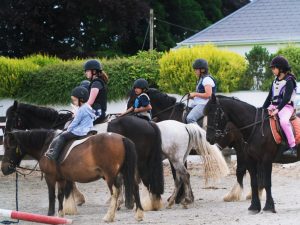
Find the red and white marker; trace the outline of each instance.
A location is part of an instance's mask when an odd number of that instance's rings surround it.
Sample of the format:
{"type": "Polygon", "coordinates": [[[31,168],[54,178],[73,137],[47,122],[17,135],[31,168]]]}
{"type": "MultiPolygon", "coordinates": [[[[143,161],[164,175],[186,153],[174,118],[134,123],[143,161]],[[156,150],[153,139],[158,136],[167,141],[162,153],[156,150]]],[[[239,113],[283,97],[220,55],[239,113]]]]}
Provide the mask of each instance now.
{"type": "Polygon", "coordinates": [[[58,217],[47,216],[36,214],[23,212],[10,210],[0,209],[0,217],[5,217],[15,219],[40,223],[53,224],[72,224],[72,220],[58,217]]]}

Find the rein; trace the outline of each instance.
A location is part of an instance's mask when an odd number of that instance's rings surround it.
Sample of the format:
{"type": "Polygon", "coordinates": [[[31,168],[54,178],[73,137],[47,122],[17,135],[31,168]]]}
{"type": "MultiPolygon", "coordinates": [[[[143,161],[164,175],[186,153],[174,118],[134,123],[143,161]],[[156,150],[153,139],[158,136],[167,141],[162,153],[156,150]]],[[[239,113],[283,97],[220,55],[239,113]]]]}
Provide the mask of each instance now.
{"type": "Polygon", "coordinates": [[[66,112],[72,114],[74,114],[69,110],[62,109],[64,110],[59,110],[58,113],[58,115],[56,119],[53,123],[51,127],[52,129],[53,127],[53,129],[65,124],[70,121],[74,119],[73,118],[71,115],[70,119],[69,119],[66,121],[62,121],[58,123],[57,122],[57,121],[59,117],[59,112],[66,112]]]}
{"type": "Polygon", "coordinates": [[[189,99],[189,95],[191,94],[188,93],[184,94],[179,102],[177,102],[173,105],[166,108],[160,111],[151,117],[154,118],[158,115],[159,115],[164,112],[169,111],[167,110],[173,109],[170,116],[168,117],[171,118],[173,116],[175,109],[176,106],[181,104],[183,102],[187,100],[185,99],[183,99],[187,96],[188,96],[187,101],[189,99]]]}

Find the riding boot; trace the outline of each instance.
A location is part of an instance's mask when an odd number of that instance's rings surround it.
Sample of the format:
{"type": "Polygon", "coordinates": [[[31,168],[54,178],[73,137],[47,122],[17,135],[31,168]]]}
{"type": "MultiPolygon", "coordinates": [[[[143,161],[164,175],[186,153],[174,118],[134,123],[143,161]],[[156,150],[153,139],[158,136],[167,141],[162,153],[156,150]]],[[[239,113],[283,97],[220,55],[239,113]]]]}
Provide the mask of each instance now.
{"type": "Polygon", "coordinates": [[[297,151],[296,146],[294,147],[290,147],[287,151],[283,152],[283,155],[286,156],[297,158],[297,151]]]}
{"type": "Polygon", "coordinates": [[[65,144],[64,140],[60,138],[58,138],[58,139],[54,141],[51,145],[49,149],[46,153],[45,156],[50,159],[53,160],[57,160],[61,151],[63,148],[65,144]]]}

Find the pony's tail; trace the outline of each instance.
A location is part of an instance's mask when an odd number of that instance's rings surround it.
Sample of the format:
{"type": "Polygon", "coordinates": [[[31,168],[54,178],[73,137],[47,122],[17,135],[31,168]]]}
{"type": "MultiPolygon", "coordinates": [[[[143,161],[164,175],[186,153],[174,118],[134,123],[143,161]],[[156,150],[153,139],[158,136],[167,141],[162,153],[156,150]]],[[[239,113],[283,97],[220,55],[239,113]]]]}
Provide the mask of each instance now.
{"type": "Polygon", "coordinates": [[[137,167],[137,159],[135,145],[130,139],[124,137],[123,140],[124,145],[125,149],[125,157],[121,172],[123,174],[125,190],[125,206],[128,208],[132,208],[134,202],[133,201],[133,196],[134,196],[136,204],[136,209],[139,209],[143,210],[142,207],[140,200],[138,184],[136,179],[137,167]]]}
{"type": "Polygon", "coordinates": [[[162,148],[161,133],[158,127],[155,123],[151,122],[150,123],[150,124],[153,128],[155,132],[155,136],[154,141],[151,145],[150,156],[148,163],[147,163],[149,183],[148,185],[145,184],[150,192],[159,196],[164,193],[164,180],[163,173],[162,152],[162,148]]]}
{"type": "Polygon", "coordinates": [[[221,152],[217,146],[215,145],[210,145],[206,140],[206,134],[205,130],[200,127],[196,124],[188,124],[187,123],[186,128],[190,136],[190,142],[191,146],[194,142],[194,147],[198,154],[202,156],[204,163],[204,167],[205,183],[207,184],[208,180],[211,178],[215,179],[219,179],[229,174],[229,169],[225,160],[221,152]]]}

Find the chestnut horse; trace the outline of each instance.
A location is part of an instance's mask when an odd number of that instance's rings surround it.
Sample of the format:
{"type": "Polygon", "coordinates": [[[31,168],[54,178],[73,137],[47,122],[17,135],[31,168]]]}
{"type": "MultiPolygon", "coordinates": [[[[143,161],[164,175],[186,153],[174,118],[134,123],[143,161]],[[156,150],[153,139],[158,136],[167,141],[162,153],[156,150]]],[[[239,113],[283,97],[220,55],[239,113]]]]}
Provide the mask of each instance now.
{"type": "MultiPolygon", "coordinates": [[[[69,197],[73,187],[73,182],[88,183],[102,178],[106,181],[111,194],[111,202],[107,214],[103,217],[103,221],[110,222],[114,220],[117,203],[123,179],[125,188],[125,202],[126,206],[132,206],[135,199],[136,205],[136,219],[139,221],[143,219],[143,211],[140,200],[138,184],[136,179],[137,171],[137,157],[134,143],[130,140],[121,135],[113,133],[104,133],[91,136],[84,142],[74,147],[73,149],[64,161],[58,165],[55,161],[48,160],[44,155],[57,132],[53,130],[40,130],[20,131],[13,131],[5,134],[4,141],[4,147],[5,151],[1,167],[3,174],[8,175],[14,172],[25,155],[29,155],[38,160],[41,171],[45,174],[45,178],[48,187],[49,201],[49,206],[48,215],[54,215],[55,211],[55,186],[58,182],[58,187],[59,215],[63,217],[64,213],[63,202],[64,198],[72,200],[74,199],[69,197]]],[[[74,201],[69,203],[73,208],[76,214],[76,206],[74,201]]]]}

